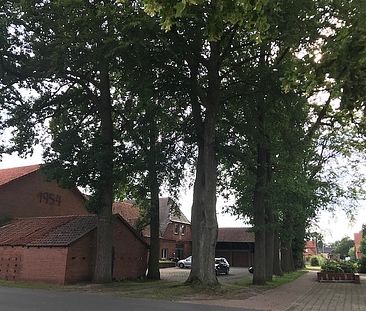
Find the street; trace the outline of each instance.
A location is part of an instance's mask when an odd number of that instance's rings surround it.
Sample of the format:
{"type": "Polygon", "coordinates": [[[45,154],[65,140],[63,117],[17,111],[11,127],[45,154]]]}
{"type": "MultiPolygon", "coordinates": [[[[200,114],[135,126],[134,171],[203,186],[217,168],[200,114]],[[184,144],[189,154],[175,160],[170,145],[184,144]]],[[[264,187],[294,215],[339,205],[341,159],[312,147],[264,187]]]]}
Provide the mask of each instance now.
{"type": "MultiPolygon", "coordinates": [[[[162,280],[174,281],[183,282],[189,277],[190,269],[184,268],[183,269],[176,267],[160,269],[160,275],[162,280]]],[[[231,267],[229,275],[218,275],[218,279],[220,283],[230,283],[238,281],[244,278],[252,278],[252,274],[249,273],[248,268],[236,267],[231,267]]]]}
{"type": "MultiPolygon", "coordinates": [[[[233,308],[194,304],[180,303],[158,300],[136,299],[125,298],[104,294],[96,294],[80,292],[72,292],[51,290],[28,289],[4,287],[0,287],[0,310],[3,311],[91,311],[146,311],[222,311],[237,311],[237,308],[233,308]]],[[[249,309],[240,309],[243,311],[254,311],[249,309]]]]}

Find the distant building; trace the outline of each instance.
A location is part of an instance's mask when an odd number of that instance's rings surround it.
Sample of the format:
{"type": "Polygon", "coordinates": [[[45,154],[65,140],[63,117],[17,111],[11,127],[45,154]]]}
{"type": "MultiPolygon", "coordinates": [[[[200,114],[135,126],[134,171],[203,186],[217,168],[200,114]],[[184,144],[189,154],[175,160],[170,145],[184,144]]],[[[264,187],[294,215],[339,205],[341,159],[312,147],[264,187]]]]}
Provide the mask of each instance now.
{"type": "Polygon", "coordinates": [[[355,255],[357,259],[361,259],[363,254],[362,254],[360,249],[361,243],[363,236],[363,231],[359,231],[361,232],[354,233],[355,255]]]}
{"type": "Polygon", "coordinates": [[[317,249],[317,245],[316,240],[310,240],[305,242],[304,251],[304,255],[303,253],[304,259],[305,261],[309,261],[311,259],[309,258],[318,254],[317,249]]]}
{"type": "Polygon", "coordinates": [[[218,235],[216,247],[216,257],[225,257],[229,262],[231,266],[242,267],[248,267],[253,265],[255,240],[254,239],[254,232],[251,231],[250,228],[218,228],[218,235]]]}
{"type": "MultiPolygon", "coordinates": [[[[160,232],[160,255],[161,259],[177,258],[181,259],[191,255],[191,243],[192,239],[190,222],[181,211],[176,203],[170,198],[167,197],[159,199],[159,210],[160,232]]],[[[125,201],[121,202],[115,202],[113,205],[113,213],[121,215],[124,219],[125,218],[136,230],[140,216],[140,211],[137,205],[132,201],[125,201]]],[[[142,234],[148,243],[150,243],[150,228],[148,226],[142,229],[142,234]]]]}

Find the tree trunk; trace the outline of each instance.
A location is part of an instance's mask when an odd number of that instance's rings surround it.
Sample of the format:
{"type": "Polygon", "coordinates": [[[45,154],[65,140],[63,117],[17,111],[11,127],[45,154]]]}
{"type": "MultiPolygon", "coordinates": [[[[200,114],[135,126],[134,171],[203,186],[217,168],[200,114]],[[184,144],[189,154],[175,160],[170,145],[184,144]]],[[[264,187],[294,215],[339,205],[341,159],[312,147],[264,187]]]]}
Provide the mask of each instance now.
{"type": "Polygon", "coordinates": [[[287,273],[295,271],[293,256],[292,248],[292,244],[290,240],[285,240],[287,241],[282,242],[281,253],[282,256],[281,257],[282,268],[283,272],[287,273]]]}
{"type": "MultiPolygon", "coordinates": [[[[253,203],[254,217],[255,242],[254,265],[253,284],[257,285],[261,285],[265,284],[267,276],[266,271],[267,262],[266,257],[266,208],[268,199],[267,194],[267,158],[266,141],[267,139],[265,131],[265,99],[264,97],[256,103],[256,132],[255,139],[257,143],[256,175],[256,181],[254,191],[253,203]]],[[[264,57],[262,54],[260,62],[265,63],[264,57]]],[[[264,84],[262,80],[260,84],[264,84]]]]}
{"type": "Polygon", "coordinates": [[[266,171],[266,152],[264,148],[258,143],[257,150],[257,159],[256,180],[253,203],[254,209],[254,222],[255,242],[254,263],[253,284],[257,285],[261,285],[265,284],[266,280],[266,259],[265,246],[266,242],[265,240],[266,236],[265,229],[265,193],[266,171]]]}
{"type": "Polygon", "coordinates": [[[156,145],[157,141],[156,124],[154,118],[154,113],[150,111],[151,121],[150,119],[149,151],[148,160],[149,180],[151,196],[150,213],[150,253],[148,265],[148,272],[147,277],[148,279],[159,280],[160,278],[159,262],[160,254],[160,232],[159,209],[159,184],[157,172],[157,147],[156,145]]]}
{"type": "Polygon", "coordinates": [[[277,276],[282,276],[283,274],[282,268],[281,265],[280,240],[279,235],[277,230],[274,230],[274,248],[273,267],[273,274],[277,276]]]}
{"type": "Polygon", "coordinates": [[[272,172],[272,168],[271,155],[270,150],[266,149],[266,185],[265,194],[266,198],[265,203],[265,218],[266,222],[265,227],[265,254],[266,266],[265,270],[266,276],[266,281],[272,281],[273,272],[274,252],[274,218],[272,200],[271,192],[272,172]]]}
{"type": "Polygon", "coordinates": [[[112,247],[113,243],[112,224],[113,185],[113,133],[112,110],[112,106],[110,94],[110,83],[108,70],[103,68],[100,75],[101,79],[100,86],[100,100],[98,110],[101,126],[101,131],[100,135],[101,141],[99,160],[98,167],[100,171],[100,183],[96,193],[99,197],[100,207],[98,211],[97,234],[97,244],[94,275],[94,282],[99,283],[104,283],[112,281],[112,247]]]}
{"type": "Polygon", "coordinates": [[[215,286],[218,282],[215,273],[215,252],[218,228],[216,214],[216,192],[217,178],[216,137],[216,127],[218,108],[220,97],[220,80],[218,67],[219,59],[219,47],[217,42],[211,42],[211,53],[208,68],[208,85],[205,118],[203,122],[196,116],[200,115],[199,106],[195,100],[191,103],[194,111],[198,143],[198,156],[196,168],[196,176],[194,187],[192,210],[192,267],[187,283],[199,283],[204,286],[215,286]]]}
{"type": "Polygon", "coordinates": [[[288,210],[284,216],[282,227],[281,246],[281,265],[283,272],[287,273],[291,272],[295,270],[293,257],[292,246],[293,235],[294,227],[294,222],[293,215],[288,210]]]}

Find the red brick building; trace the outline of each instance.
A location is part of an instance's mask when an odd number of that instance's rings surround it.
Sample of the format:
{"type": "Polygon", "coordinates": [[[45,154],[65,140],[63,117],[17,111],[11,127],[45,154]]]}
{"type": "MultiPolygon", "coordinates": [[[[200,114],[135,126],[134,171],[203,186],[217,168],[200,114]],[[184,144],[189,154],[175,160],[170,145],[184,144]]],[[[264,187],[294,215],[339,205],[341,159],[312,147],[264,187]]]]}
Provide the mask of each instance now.
{"type": "MultiPolygon", "coordinates": [[[[13,220],[10,224],[0,227],[1,236],[0,243],[0,278],[19,280],[32,280],[62,283],[70,283],[83,280],[90,280],[94,262],[95,246],[96,216],[89,214],[85,208],[86,199],[76,187],[69,189],[64,189],[59,186],[56,181],[48,181],[39,164],[30,166],[19,167],[0,170],[0,225],[13,220]]],[[[148,247],[146,243],[131,225],[121,217],[117,217],[114,221],[114,230],[113,277],[116,279],[135,278],[145,274],[146,268],[148,247]]]]}
{"type": "MultiPolygon", "coordinates": [[[[177,258],[181,259],[191,255],[191,240],[192,242],[191,226],[190,222],[171,198],[159,198],[160,240],[160,254],[161,259],[177,258]]],[[[129,222],[131,226],[136,227],[140,214],[139,209],[135,203],[131,201],[126,201],[122,202],[115,202],[113,206],[113,213],[119,214],[129,222]]],[[[149,243],[150,237],[150,232],[149,227],[145,227],[142,233],[147,242],[149,243]]]]}
{"type": "Polygon", "coordinates": [[[67,215],[84,215],[89,214],[85,208],[85,198],[76,187],[69,189],[64,189],[59,186],[56,181],[48,181],[46,177],[42,172],[39,165],[31,165],[33,166],[18,167],[0,170],[0,219],[6,219],[20,217],[54,216],[67,215]]]}
{"type": "Polygon", "coordinates": [[[361,242],[363,237],[362,236],[362,230],[361,232],[355,233],[354,233],[355,255],[357,259],[361,259],[362,258],[362,254],[360,250],[361,242]]]}
{"type": "Polygon", "coordinates": [[[304,259],[305,261],[309,261],[311,257],[318,254],[317,249],[317,244],[315,240],[310,240],[305,242],[304,251],[304,255],[303,253],[304,259]]]}
{"type": "Polygon", "coordinates": [[[225,257],[228,261],[231,266],[240,267],[248,267],[253,265],[254,255],[254,232],[250,232],[250,228],[218,228],[218,236],[216,246],[216,250],[215,257],[225,257]]]}
{"type": "MultiPolygon", "coordinates": [[[[82,216],[70,216],[32,217],[14,220],[7,225],[0,227],[0,278],[8,280],[42,281],[63,284],[92,280],[95,261],[96,239],[96,230],[97,220],[95,215],[84,215],[82,216]]],[[[113,220],[113,279],[117,280],[138,278],[144,276],[147,268],[147,255],[148,247],[146,243],[126,221],[121,216],[115,216],[113,220]]]]}

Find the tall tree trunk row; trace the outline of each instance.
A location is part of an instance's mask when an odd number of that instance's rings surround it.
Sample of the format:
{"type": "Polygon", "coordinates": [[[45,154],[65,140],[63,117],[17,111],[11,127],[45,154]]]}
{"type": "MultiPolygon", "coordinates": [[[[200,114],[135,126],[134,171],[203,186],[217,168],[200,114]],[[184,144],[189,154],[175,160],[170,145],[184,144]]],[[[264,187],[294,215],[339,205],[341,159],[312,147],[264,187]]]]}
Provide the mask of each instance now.
{"type": "Polygon", "coordinates": [[[94,276],[94,282],[99,283],[104,283],[112,281],[112,238],[113,234],[112,230],[112,215],[113,193],[113,134],[112,105],[110,91],[110,81],[108,69],[103,66],[100,76],[100,101],[98,107],[98,112],[101,124],[101,131],[100,136],[102,144],[100,151],[98,167],[100,171],[100,185],[96,192],[100,198],[100,206],[98,214],[97,231],[97,246],[94,276]]]}

